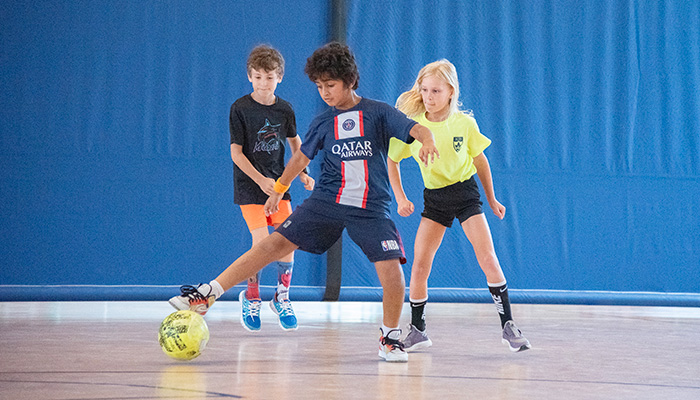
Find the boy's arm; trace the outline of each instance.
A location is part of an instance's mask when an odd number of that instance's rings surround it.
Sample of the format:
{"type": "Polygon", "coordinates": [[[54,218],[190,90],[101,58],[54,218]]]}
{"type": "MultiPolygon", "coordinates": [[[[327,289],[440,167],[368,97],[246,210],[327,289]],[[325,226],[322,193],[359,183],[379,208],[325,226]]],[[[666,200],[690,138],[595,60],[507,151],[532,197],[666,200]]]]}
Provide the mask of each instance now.
{"type": "Polygon", "coordinates": [[[419,124],[415,124],[408,134],[420,142],[422,146],[419,152],[419,157],[424,164],[428,166],[429,162],[434,163],[435,157],[439,158],[439,154],[435,144],[432,132],[427,128],[419,124]]]}
{"type": "Polygon", "coordinates": [[[387,158],[389,180],[398,205],[397,211],[400,216],[406,217],[412,214],[414,210],[414,206],[412,202],[408,200],[406,195],[403,189],[399,164],[389,158],[387,158]]]}
{"type": "Polygon", "coordinates": [[[503,219],[505,215],[506,207],[496,200],[490,167],[487,157],[482,153],[472,159],[477,170],[477,173],[482,184],[488,202],[495,215],[501,219],[503,219]]]}
{"type": "MultiPolygon", "coordinates": [[[[310,191],[314,189],[315,181],[307,172],[306,167],[299,175],[300,180],[304,185],[305,189],[310,191]]],[[[302,143],[298,135],[294,137],[287,138],[291,151],[293,157],[299,151],[302,143]]]]}
{"type": "Polygon", "coordinates": [[[273,193],[274,179],[266,177],[257,170],[243,153],[242,146],[238,144],[231,144],[231,157],[236,166],[255,182],[265,194],[269,195],[273,193]]]}
{"type": "Polygon", "coordinates": [[[301,151],[296,151],[292,156],[286,166],[282,175],[273,185],[273,190],[264,207],[265,212],[268,216],[277,212],[279,202],[293,180],[298,175],[308,166],[310,159],[301,151]]]}

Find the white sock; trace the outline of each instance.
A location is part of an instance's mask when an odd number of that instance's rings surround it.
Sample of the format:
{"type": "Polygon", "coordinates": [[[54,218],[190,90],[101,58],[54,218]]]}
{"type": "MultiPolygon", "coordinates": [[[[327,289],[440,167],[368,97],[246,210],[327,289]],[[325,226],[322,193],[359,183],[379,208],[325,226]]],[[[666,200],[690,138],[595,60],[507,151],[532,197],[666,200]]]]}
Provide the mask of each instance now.
{"type": "Polygon", "coordinates": [[[209,284],[211,286],[212,290],[212,294],[214,294],[215,298],[216,299],[217,299],[225,293],[223,292],[225,292],[223,288],[216,280],[212,280],[209,284]]]}
{"type": "Polygon", "coordinates": [[[400,335],[401,335],[401,331],[398,326],[394,328],[390,328],[384,325],[383,324],[381,328],[382,332],[382,335],[389,338],[390,339],[399,339],[400,335]]]}

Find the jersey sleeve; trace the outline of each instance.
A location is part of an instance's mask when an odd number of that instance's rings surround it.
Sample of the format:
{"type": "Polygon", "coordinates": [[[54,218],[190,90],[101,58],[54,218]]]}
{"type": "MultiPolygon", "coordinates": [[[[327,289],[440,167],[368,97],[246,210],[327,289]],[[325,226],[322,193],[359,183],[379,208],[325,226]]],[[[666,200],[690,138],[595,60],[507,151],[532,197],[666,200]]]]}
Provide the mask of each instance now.
{"type": "Polygon", "coordinates": [[[229,120],[230,139],[230,143],[233,144],[243,145],[245,141],[245,130],[243,120],[241,116],[238,111],[236,104],[234,103],[231,107],[230,111],[229,120]]]}
{"type": "Polygon", "coordinates": [[[481,133],[478,126],[476,122],[473,118],[470,118],[472,123],[469,126],[467,143],[469,155],[473,158],[480,154],[491,144],[491,140],[485,136],[481,133]]]}
{"type": "Polygon", "coordinates": [[[394,137],[390,138],[388,157],[393,161],[398,163],[402,160],[411,156],[410,145],[394,137]]]}
{"type": "Polygon", "coordinates": [[[315,156],[322,147],[323,143],[323,138],[320,133],[319,126],[319,120],[317,117],[311,124],[304,138],[304,140],[299,150],[311,161],[315,156]]]}
{"type": "Polygon", "coordinates": [[[403,142],[408,143],[413,143],[413,138],[410,134],[411,129],[418,123],[397,109],[387,104],[383,104],[385,120],[385,127],[391,137],[398,139],[403,142]]]}

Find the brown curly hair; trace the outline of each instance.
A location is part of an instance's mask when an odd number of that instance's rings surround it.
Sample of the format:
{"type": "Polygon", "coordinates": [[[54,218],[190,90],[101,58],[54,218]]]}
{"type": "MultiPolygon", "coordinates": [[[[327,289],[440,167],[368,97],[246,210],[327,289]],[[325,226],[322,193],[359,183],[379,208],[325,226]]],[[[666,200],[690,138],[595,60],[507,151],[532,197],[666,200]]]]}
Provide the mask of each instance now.
{"type": "Polygon", "coordinates": [[[279,51],[268,45],[257,45],[251,52],[247,60],[247,72],[249,76],[253,69],[266,72],[277,71],[278,75],[283,76],[284,74],[285,62],[283,57],[279,51]]]}
{"type": "Polygon", "coordinates": [[[317,49],[307,60],[304,71],[311,81],[315,82],[320,79],[326,79],[341,80],[348,86],[354,90],[358,88],[359,82],[359,74],[354,56],[348,46],[337,42],[331,42],[317,49]]]}

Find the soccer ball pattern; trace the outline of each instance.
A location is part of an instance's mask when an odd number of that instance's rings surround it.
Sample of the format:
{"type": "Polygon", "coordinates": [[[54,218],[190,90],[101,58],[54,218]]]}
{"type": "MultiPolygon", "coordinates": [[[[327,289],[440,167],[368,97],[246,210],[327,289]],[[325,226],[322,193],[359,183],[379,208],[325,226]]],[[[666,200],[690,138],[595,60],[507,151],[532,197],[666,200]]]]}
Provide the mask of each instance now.
{"type": "Polygon", "coordinates": [[[158,336],[159,343],[163,351],[170,357],[180,360],[191,360],[199,356],[204,350],[209,339],[209,332],[208,327],[203,317],[195,312],[188,310],[181,310],[168,315],[161,324],[158,336]]]}

